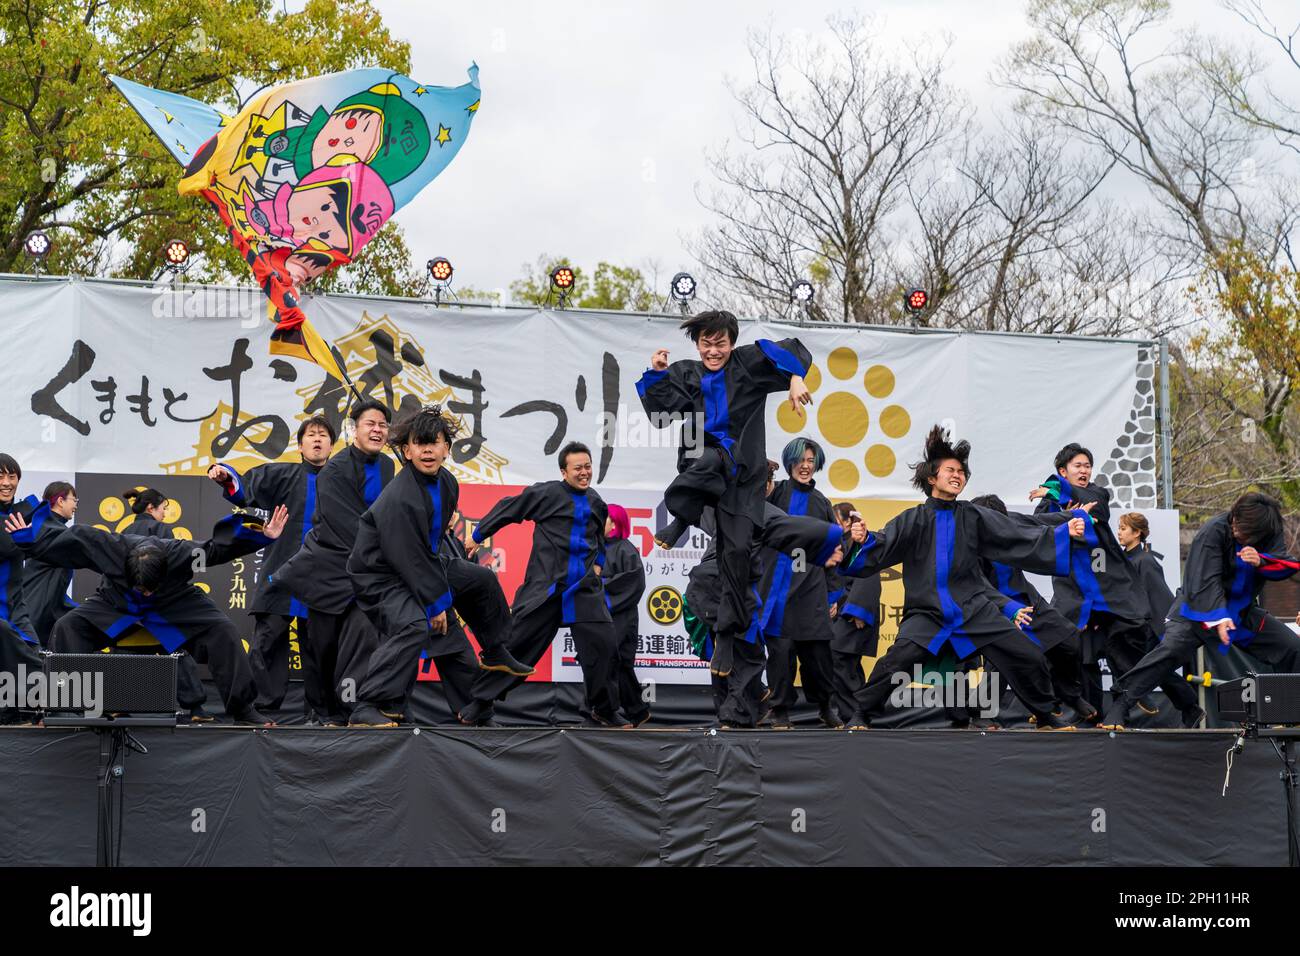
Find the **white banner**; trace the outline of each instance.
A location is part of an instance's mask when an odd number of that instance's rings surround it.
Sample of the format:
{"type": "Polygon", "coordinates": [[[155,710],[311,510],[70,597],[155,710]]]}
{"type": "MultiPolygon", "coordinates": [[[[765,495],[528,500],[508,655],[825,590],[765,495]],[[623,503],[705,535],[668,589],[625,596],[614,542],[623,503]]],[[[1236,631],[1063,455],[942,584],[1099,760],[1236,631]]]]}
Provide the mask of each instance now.
{"type": "MultiPolygon", "coordinates": [[[[4,449],[31,470],[200,474],[217,458],[249,466],[270,458],[294,459],[293,435],[300,420],[318,411],[340,420],[346,393],[313,364],[271,357],[261,295],[249,288],[191,287],[175,290],[104,281],[0,279],[11,350],[4,401],[4,449]]],[[[930,425],[943,422],[973,444],[971,494],[998,493],[1012,501],[1051,472],[1052,455],[1069,440],[1092,448],[1102,478],[1114,487],[1120,507],[1155,506],[1153,382],[1149,348],[1131,343],[993,335],[937,334],[845,327],[813,328],[743,322],[740,342],[798,336],[815,356],[808,378],[816,402],[801,419],[776,394],[769,403],[768,454],[775,459],[788,438],[802,433],[823,441],[829,460],[822,484],[834,496],[914,499],[907,475],[930,425]]],[[[460,480],[521,485],[555,477],[554,449],[565,440],[583,440],[596,450],[599,486],[660,492],[676,471],[673,431],[648,429],[634,388],[655,348],[668,347],[674,360],[696,355],[673,319],[602,313],[440,309],[421,301],[317,296],[305,308],[320,332],[338,347],[358,388],[398,406],[448,401],[471,431],[452,462],[460,480]],[[616,415],[607,448],[599,448],[605,412],[616,415]]]]}

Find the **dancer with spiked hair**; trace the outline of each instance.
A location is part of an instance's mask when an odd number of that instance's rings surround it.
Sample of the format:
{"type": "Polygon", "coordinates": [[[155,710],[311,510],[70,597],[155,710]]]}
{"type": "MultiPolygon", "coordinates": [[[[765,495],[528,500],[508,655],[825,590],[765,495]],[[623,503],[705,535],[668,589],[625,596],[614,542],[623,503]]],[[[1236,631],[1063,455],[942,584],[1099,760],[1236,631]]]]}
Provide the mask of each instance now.
{"type": "Polygon", "coordinates": [[[895,683],[895,674],[909,675],[915,666],[932,659],[948,644],[960,660],[979,652],[1007,679],[1043,731],[1070,726],[1053,714],[1053,689],[1043,653],[1022,635],[1004,612],[1010,599],[989,585],[979,565],[982,558],[1045,574],[1064,570],[1069,554],[1069,538],[1083,536],[1083,512],[1059,515],[1051,524],[1018,523],[1005,515],[958,499],[969,479],[969,442],[953,443],[937,424],[927,436],[922,459],[914,465],[913,485],[927,496],[925,502],[894,517],[881,532],[869,533],[841,565],[841,574],[865,577],[901,562],[905,592],[903,620],[895,644],[877,663],[867,684],[856,696],[857,710],[849,724],[863,727],[881,713],[895,683]]]}

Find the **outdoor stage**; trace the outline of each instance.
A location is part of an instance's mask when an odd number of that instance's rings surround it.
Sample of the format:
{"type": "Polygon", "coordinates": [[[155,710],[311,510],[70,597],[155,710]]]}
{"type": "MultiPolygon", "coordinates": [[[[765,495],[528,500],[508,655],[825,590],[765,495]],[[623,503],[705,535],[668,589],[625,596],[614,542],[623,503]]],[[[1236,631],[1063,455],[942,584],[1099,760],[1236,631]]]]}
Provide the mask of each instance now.
{"type": "MultiPolygon", "coordinates": [[[[1029,731],[876,730],[852,733],[823,730],[771,731],[399,728],[394,730],[258,729],[209,726],[134,731],[149,753],[128,753],[119,799],[121,865],[461,865],[466,864],[669,865],[1286,865],[1285,817],[1277,757],[1266,741],[1249,741],[1234,763],[1227,797],[1221,796],[1231,732],[1199,731],[1037,733],[1029,731]]],[[[92,866],[96,860],[98,736],[90,731],[6,727],[0,731],[0,864],[92,866]]]]}

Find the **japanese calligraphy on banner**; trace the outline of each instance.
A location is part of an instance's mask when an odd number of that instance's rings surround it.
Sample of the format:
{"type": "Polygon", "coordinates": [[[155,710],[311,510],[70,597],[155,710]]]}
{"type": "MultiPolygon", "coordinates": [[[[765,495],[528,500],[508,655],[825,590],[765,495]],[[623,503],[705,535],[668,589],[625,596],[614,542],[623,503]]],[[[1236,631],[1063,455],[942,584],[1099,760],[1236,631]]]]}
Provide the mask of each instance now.
{"type": "MultiPolygon", "coordinates": [[[[268,357],[258,292],[250,288],[190,287],[164,290],[113,281],[0,279],[0,295],[11,343],[21,343],[21,361],[10,362],[3,402],[7,425],[4,446],[29,469],[200,475],[218,458],[246,468],[268,460],[296,460],[293,438],[298,422],[318,412],[341,424],[348,397],[342,385],[308,363],[268,357]]],[[[1155,506],[1153,372],[1148,348],[1133,343],[844,328],[800,328],[769,323],[742,323],[741,342],[798,335],[815,357],[807,378],[816,403],[801,418],[775,395],[769,403],[769,457],[797,433],[820,439],[829,459],[821,484],[834,496],[915,499],[907,478],[929,424],[942,421],[973,444],[971,494],[996,493],[1013,499],[1050,473],[1053,454],[1068,439],[1091,447],[1120,507],[1155,506]],[[1065,376],[1088,384],[1086,394],[1061,390],[1065,376]]],[[[317,296],[306,305],[322,335],[339,349],[358,388],[402,411],[433,401],[445,403],[466,425],[450,463],[461,482],[517,485],[557,477],[554,454],[566,440],[582,440],[594,448],[597,486],[660,492],[675,473],[677,428],[655,428],[640,408],[635,386],[655,348],[667,347],[672,361],[697,354],[672,319],[612,313],[440,309],[421,301],[317,296]]]]}
{"type": "MultiPolygon", "coordinates": [[[[310,363],[268,357],[260,291],[252,288],[187,287],[160,291],[133,282],[0,278],[0,299],[15,353],[0,400],[6,425],[0,450],[16,456],[24,471],[20,495],[38,494],[51,479],[73,479],[84,502],[77,519],[118,531],[127,519],[118,496],[124,487],[152,483],[173,501],[167,519],[179,536],[202,537],[228,506],[204,475],[212,461],[229,461],[242,471],[270,460],[297,461],[294,437],[299,421],[319,413],[341,426],[349,397],[341,384],[310,363]]],[[[655,348],[668,347],[672,361],[697,355],[673,319],[621,314],[442,309],[417,301],[322,296],[306,303],[318,331],[339,350],[358,389],[402,412],[441,401],[464,422],[449,465],[463,486],[454,532],[463,537],[501,496],[559,475],[555,454],[566,440],[582,440],[594,449],[597,488],[606,501],[627,507],[648,579],[639,612],[637,670],[642,682],[709,683],[707,664],[692,655],[682,619],[682,595],[708,540],[697,528],[672,553],[653,548],[652,532],[662,518],[662,491],[676,472],[674,429],[654,429],[642,413],[635,386],[655,348]]],[[[907,479],[928,425],[942,421],[974,445],[969,496],[992,493],[1024,511],[1027,492],[1049,474],[1056,449],[1071,439],[1090,447],[1114,495],[1113,516],[1136,507],[1146,514],[1172,590],[1179,579],[1176,511],[1155,510],[1153,369],[1148,347],[1126,343],[742,323],[741,342],[799,336],[815,358],[807,378],[816,402],[802,419],[775,395],[769,402],[768,456],[776,460],[789,437],[808,434],[825,445],[828,465],[816,483],[833,501],[853,500],[874,528],[918,500],[907,479]],[[1088,383],[1087,397],[1060,388],[1067,377],[1088,383]]],[[[247,599],[260,581],[260,559],[252,555],[239,566],[213,569],[202,584],[248,635],[247,599]]],[[[519,587],[532,539],[528,525],[501,530],[480,558],[493,563],[508,597],[519,587]]],[[[562,628],[538,668],[536,680],[581,680],[570,633],[562,628]]],[[[897,632],[902,606],[901,582],[893,571],[885,575],[881,613],[882,652],[897,632]]],[[[76,595],[87,594],[94,582],[79,574],[76,595]]],[[[1034,578],[1041,592],[1050,596],[1050,580],[1034,578]]],[[[427,661],[421,679],[437,678],[427,661]]]]}

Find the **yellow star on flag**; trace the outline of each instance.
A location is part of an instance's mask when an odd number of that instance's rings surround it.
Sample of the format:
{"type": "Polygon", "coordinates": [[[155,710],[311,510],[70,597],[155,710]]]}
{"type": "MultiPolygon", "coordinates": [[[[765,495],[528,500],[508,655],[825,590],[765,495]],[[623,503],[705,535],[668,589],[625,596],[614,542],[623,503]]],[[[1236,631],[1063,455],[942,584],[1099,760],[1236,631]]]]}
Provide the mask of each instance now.
{"type": "Polygon", "coordinates": [[[436,139],[440,146],[444,145],[451,140],[451,129],[440,124],[439,125],[439,130],[436,139]]]}

